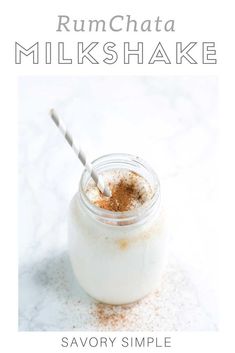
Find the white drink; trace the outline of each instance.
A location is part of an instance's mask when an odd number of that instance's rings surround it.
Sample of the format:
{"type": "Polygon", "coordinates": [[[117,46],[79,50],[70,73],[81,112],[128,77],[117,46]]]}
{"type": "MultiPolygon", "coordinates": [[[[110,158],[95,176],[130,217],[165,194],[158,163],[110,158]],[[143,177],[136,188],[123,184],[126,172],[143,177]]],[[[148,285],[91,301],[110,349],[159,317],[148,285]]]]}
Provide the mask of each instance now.
{"type": "Polygon", "coordinates": [[[86,292],[99,301],[111,304],[123,304],[135,301],[143,297],[159,286],[161,274],[165,263],[166,235],[163,228],[163,218],[160,203],[160,185],[156,174],[141,160],[129,155],[118,155],[114,154],[100,158],[94,162],[97,171],[103,175],[112,192],[112,196],[108,198],[100,194],[99,190],[86,172],[82,175],[79,191],[71,201],[69,213],[69,251],[72,264],[77,279],[86,292]]]}

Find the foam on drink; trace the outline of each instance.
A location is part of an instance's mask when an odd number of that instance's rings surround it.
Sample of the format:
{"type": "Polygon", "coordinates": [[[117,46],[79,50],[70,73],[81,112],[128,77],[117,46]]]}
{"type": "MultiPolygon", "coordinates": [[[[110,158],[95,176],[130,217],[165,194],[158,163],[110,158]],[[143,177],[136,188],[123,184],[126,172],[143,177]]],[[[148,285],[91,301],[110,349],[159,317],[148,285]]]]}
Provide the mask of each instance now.
{"type": "Polygon", "coordinates": [[[148,181],[143,177],[137,173],[133,171],[126,169],[111,169],[113,170],[104,171],[102,175],[104,179],[105,185],[108,185],[111,191],[112,195],[111,197],[107,197],[102,194],[97,187],[93,180],[90,180],[86,188],[86,194],[91,202],[97,206],[104,209],[115,212],[123,212],[132,210],[141,207],[148,201],[153,197],[154,192],[151,187],[148,181]]]}

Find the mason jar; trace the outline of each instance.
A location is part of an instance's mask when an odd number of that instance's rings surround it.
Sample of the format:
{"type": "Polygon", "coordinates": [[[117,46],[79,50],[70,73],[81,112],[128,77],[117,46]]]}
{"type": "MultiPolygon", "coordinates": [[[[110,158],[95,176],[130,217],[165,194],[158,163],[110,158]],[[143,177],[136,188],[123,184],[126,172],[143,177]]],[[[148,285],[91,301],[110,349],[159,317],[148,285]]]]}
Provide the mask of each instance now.
{"type": "Polygon", "coordinates": [[[68,236],[69,254],[74,272],[81,287],[92,297],[101,302],[111,304],[127,304],[138,300],[159,287],[161,276],[166,260],[166,247],[167,237],[164,228],[164,219],[161,204],[159,176],[140,158],[126,154],[110,154],[96,159],[92,164],[98,174],[109,170],[124,169],[137,173],[147,180],[153,191],[153,197],[142,206],[125,212],[114,212],[99,207],[90,201],[85,191],[91,177],[86,170],[82,173],[78,192],[74,195],[69,208],[69,221],[68,236]]]}

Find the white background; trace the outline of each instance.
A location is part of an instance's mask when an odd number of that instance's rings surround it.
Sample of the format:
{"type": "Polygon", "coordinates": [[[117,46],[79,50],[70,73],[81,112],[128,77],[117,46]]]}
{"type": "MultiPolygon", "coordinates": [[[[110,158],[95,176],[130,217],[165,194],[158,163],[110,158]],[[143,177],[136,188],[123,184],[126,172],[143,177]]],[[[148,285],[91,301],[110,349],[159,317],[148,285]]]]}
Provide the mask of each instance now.
{"type": "MultiPolygon", "coordinates": [[[[233,83],[234,71],[232,60],[234,51],[230,35],[232,31],[232,13],[229,0],[218,6],[212,1],[198,1],[194,3],[186,1],[166,1],[159,4],[152,2],[137,3],[133,1],[125,2],[120,1],[110,7],[110,2],[106,1],[92,2],[66,2],[57,1],[34,3],[27,1],[15,2],[10,2],[2,9],[3,19],[1,26],[2,41],[1,48],[2,94],[4,98],[2,103],[1,160],[4,164],[1,176],[2,223],[2,252],[1,256],[2,284],[1,302],[3,307],[1,311],[2,321],[3,349],[6,353],[14,349],[20,351],[39,351],[47,349],[51,351],[59,351],[59,342],[60,334],[27,334],[17,333],[17,209],[16,205],[17,183],[17,76],[21,74],[85,74],[89,73],[102,74],[137,74],[141,75],[146,73],[155,74],[205,74],[218,73],[220,82],[220,117],[221,139],[220,159],[218,171],[220,176],[218,205],[223,205],[221,212],[214,217],[221,240],[220,263],[221,282],[220,287],[221,297],[221,329],[219,333],[213,334],[174,334],[174,352],[206,350],[220,351],[223,346],[223,350],[232,351],[234,344],[232,333],[233,324],[232,315],[234,305],[232,299],[234,294],[232,286],[233,250],[233,237],[234,232],[232,228],[233,210],[233,195],[231,187],[234,179],[233,171],[234,129],[234,87],[233,83]],[[104,14],[108,17],[115,13],[128,13],[149,18],[153,14],[159,14],[167,18],[173,17],[178,25],[175,35],[170,38],[168,34],[161,34],[162,40],[204,40],[215,40],[217,44],[219,62],[217,66],[185,65],[178,67],[168,65],[155,68],[129,66],[124,68],[118,65],[109,69],[98,67],[85,67],[79,70],[76,66],[62,67],[53,66],[47,67],[39,66],[15,67],[14,62],[14,41],[27,39],[30,43],[39,40],[58,40],[58,35],[55,31],[56,15],[62,11],[80,18],[84,16],[91,17],[97,17],[104,14]]],[[[149,40],[157,40],[154,33],[149,40]]],[[[77,37],[71,34],[70,38],[76,41],[77,37]]],[[[67,40],[68,36],[65,37],[60,40],[67,40]]]]}
{"type": "MultiPolygon", "coordinates": [[[[215,167],[217,155],[218,133],[218,88],[216,77],[174,76],[102,76],[44,77],[32,76],[19,78],[19,220],[18,224],[19,244],[19,288],[20,330],[118,330],[138,330],[209,331],[218,329],[217,289],[218,257],[215,217],[218,186],[215,167]],[[169,259],[160,293],[150,296],[128,311],[129,320],[120,320],[119,309],[113,309],[112,314],[121,321],[114,326],[110,319],[106,326],[100,323],[95,304],[75,283],[67,254],[67,211],[69,202],[77,190],[80,176],[83,167],[51,121],[48,112],[51,106],[55,108],[73,134],[74,141],[79,141],[92,160],[107,153],[123,152],[138,155],[146,160],[158,173],[161,183],[162,199],[169,236],[169,259]]],[[[123,308],[123,317],[126,312],[123,308]]]]}

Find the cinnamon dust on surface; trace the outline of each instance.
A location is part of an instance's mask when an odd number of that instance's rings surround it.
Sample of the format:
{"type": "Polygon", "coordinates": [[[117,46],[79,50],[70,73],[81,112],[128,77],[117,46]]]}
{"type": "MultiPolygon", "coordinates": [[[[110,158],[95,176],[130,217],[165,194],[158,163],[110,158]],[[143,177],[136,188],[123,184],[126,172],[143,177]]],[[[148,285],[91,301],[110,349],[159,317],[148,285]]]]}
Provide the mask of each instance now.
{"type": "Polygon", "coordinates": [[[112,194],[111,197],[103,197],[94,203],[99,207],[108,210],[116,212],[121,212],[128,211],[134,208],[137,202],[142,205],[145,201],[145,200],[142,188],[140,188],[139,184],[139,180],[140,176],[134,172],[130,172],[128,177],[122,177],[117,184],[109,184],[110,189],[112,194]]]}
{"type": "Polygon", "coordinates": [[[128,326],[134,318],[131,316],[134,314],[135,308],[139,305],[140,301],[131,304],[121,305],[113,305],[101,303],[96,303],[95,306],[94,310],[93,315],[96,319],[100,327],[104,328],[105,329],[120,329],[124,326],[128,326]]]}

